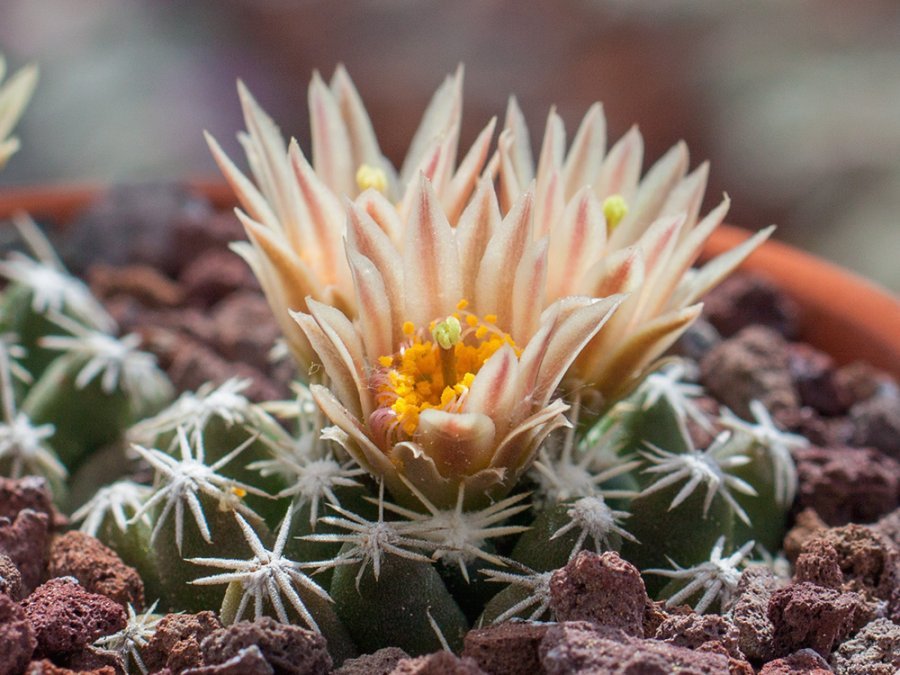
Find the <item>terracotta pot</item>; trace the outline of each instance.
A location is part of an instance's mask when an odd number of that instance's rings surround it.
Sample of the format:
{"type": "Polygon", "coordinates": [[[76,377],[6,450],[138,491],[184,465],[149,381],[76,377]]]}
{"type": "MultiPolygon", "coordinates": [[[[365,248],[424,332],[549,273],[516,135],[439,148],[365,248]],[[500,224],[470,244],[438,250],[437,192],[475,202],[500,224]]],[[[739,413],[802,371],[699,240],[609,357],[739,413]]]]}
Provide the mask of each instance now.
{"type": "MultiPolygon", "coordinates": [[[[839,267],[777,241],[770,241],[757,250],[741,268],[770,279],[792,296],[802,307],[801,338],[828,353],[839,363],[865,360],[890,372],[900,379],[900,300],[884,289],[839,267]]],[[[96,185],[16,188],[0,191],[0,218],[5,218],[18,210],[28,211],[36,219],[64,223],[87,205],[103,189],[96,185]]],[[[714,233],[704,253],[705,258],[735,246],[751,235],[747,230],[723,225],[714,233]]],[[[230,208],[234,203],[227,185],[211,182],[192,182],[192,186],[204,194],[219,208],[230,208]]]]}

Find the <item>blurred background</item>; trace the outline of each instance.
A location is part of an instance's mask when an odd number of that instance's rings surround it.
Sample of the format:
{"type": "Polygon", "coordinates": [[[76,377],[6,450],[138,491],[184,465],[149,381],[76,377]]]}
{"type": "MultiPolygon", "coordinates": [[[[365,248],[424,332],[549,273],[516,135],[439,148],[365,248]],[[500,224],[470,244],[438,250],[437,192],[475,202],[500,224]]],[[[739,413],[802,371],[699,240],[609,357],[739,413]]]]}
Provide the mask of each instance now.
{"type": "Polygon", "coordinates": [[[42,77],[34,100],[18,130],[24,147],[0,176],[0,186],[79,181],[134,181],[218,176],[200,132],[206,127],[235,155],[234,133],[243,127],[234,82],[240,76],[288,135],[295,135],[308,148],[307,84],[313,68],[329,77],[336,63],[345,63],[371,114],[384,153],[399,163],[432,91],[461,62],[466,63],[463,147],[467,146],[491,115],[503,115],[508,95],[515,93],[538,143],[549,106],[556,104],[571,136],[591,101],[603,100],[611,142],[636,122],[646,137],[646,167],[680,138],[689,143],[693,165],[711,160],[708,207],[727,192],[733,200],[728,221],[752,228],[778,223],[777,237],[858,271],[900,292],[900,4],[897,0],[560,0],[530,3],[522,0],[193,0],[189,2],[119,0],[4,0],[0,4],[0,47],[13,67],[38,61],[42,77]]]}

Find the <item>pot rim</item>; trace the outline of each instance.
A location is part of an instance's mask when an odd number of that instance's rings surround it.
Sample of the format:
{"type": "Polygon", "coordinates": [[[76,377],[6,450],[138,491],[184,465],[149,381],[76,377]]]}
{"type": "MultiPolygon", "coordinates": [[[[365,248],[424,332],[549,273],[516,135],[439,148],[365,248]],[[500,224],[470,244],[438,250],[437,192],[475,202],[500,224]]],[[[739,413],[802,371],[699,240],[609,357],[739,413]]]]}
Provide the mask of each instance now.
{"type": "MultiPolygon", "coordinates": [[[[766,242],[741,265],[740,269],[767,278],[796,300],[802,309],[799,338],[828,353],[840,364],[864,360],[889,372],[900,380],[900,300],[888,290],[852,272],[782,242],[771,240],[766,242]]],[[[47,185],[0,188],[0,218],[7,218],[19,209],[38,219],[50,218],[63,222],[73,217],[109,185],[101,183],[47,185]]],[[[735,226],[723,225],[714,231],[704,250],[703,257],[708,258],[732,248],[749,237],[753,232],[735,226]]],[[[223,210],[236,205],[229,185],[217,180],[190,180],[184,182],[189,188],[207,197],[216,209],[223,210]]]]}

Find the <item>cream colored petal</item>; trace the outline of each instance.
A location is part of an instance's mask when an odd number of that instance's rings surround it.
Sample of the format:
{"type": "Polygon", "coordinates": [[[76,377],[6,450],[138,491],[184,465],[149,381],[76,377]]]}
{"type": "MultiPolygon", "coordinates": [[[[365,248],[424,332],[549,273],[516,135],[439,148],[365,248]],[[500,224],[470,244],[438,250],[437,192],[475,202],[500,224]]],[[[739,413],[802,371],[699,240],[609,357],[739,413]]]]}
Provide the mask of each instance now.
{"type": "Polygon", "coordinates": [[[333,340],[327,335],[320,325],[311,315],[300,312],[292,312],[291,315],[303,332],[316,354],[329,380],[331,388],[343,405],[357,420],[363,416],[362,403],[359,398],[357,383],[345,353],[341,353],[333,340]]]}
{"type": "Polygon", "coordinates": [[[400,172],[400,182],[403,189],[416,179],[425,153],[439,137],[455,139],[452,156],[455,157],[462,111],[462,87],[464,70],[461,64],[452,76],[448,76],[433,96],[414,135],[400,172]]]}
{"type": "Polygon", "coordinates": [[[559,222],[551,233],[549,255],[548,281],[549,297],[556,298],[577,294],[576,284],[583,276],[592,262],[601,258],[606,239],[606,226],[601,205],[594,195],[590,186],[584,186],[567,205],[559,222]]]}
{"type": "Polygon", "coordinates": [[[368,361],[374,363],[378,357],[393,354],[396,350],[395,345],[399,344],[399,328],[395,337],[392,316],[392,308],[382,275],[369,259],[356,252],[351,248],[347,253],[356,295],[361,335],[368,361]]]}
{"type": "MultiPolygon", "coordinates": [[[[435,140],[431,146],[427,148],[422,157],[422,161],[418,168],[418,175],[425,178],[432,186],[436,193],[441,194],[444,187],[444,182],[449,175],[452,165],[452,157],[448,154],[449,148],[446,136],[441,136],[435,140]]],[[[419,182],[414,180],[405,184],[405,191],[396,209],[402,221],[407,222],[419,193],[419,182]]]]}
{"type": "MultiPolygon", "coordinates": [[[[326,336],[330,340],[345,366],[352,376],[362,408],[362,413],[367,419],[373,408],[373,398],[368,381],[368,366],[362,341],[358,332],[350,320],[338,309],[308,297],[307,304],[310,313],[326,336]]],[[[329,369],[326,364],[326,374],[329,369]]]]}
{"type": "Polygon", "coordinates": [[[606,140],[606,122],[601,103],[594,103],[584,117],[574,139],[566,158],[563,173],[566,189],[565,200],[570,200],[576,192],[587,186],[592,186],[601,167],[605,152],[606,140]]]}
{"type": "Polygon", "coordinates": [[[478,181],[475,193],[460,217],[455,231],[460,263],[460,276],[462,281],[464,298],[472,300],[475,296],[475,285],[479,266],[489,240],[501,221],[500,212],[496,193],[491,180],[484,178],[478,181]]]}
{"type": "MultiPolygon", "coordinates": [[[[564,315],[561,311],[561,320],[557,322],[552,332],[541,362],[530,396],[538,407],[547,405],[566,372],[584,348],[603,326],[620,305],[624,297],[618,295],[601,299],[569,298],[562,301],[567,307],[564,315]]],[[[522,361],[526,358],[523,352],[522,361]]]]}
{"type": "Polygon", "coordinates": [[[610,150],[601,167],[594,183],[594,191],[601,201],[612,195],[620,195],[630,204],[634,196],[639,179],[643,156],[643,139],[636,126],[630,129],[610,150]]]}
{"type": "Polygon", "coordinates": [[[363,164],[375,167],[381,167],[386,161],[381,153],[373,127],[357,89],[342,63],[337,65],[330,83],[330,89],[340,111],[349,141],[352,166],[356,168],[363,164]]]}
{"type": "Polygon", "coordinates": [[[456,225],[463,210],[470,197],[485,164],[496,124],[496,118],[492,118],[488,124],[480,133],[459,166],[442,196],[442,202],[450,224],[456,225]]]}
{"type": "Polygon", "coordinates": [[[689,303],[695,302],[739,266],[741,262],[766,240],[775,230],[774,224],[758,232],[741,244],[706,263],[695,275],[685,278],[682,286],[678,289],[670,302],[670,307],[675,307],[689,303]]]}
{"type": "MultiPolygon", "coordinates": [[[[510,129],[504,129],[498,139],[497,157],[499,165],[499,176],[498,183],[499,203],[503,213],[507,213],[523,190],[523,186],[530,183],[522,183],[516,167],[514,154],[515,150],[515,139],[510,129]]],[[[533,169],[528,170],[529,175],[533,173],[533,169]]]]}
{"type": "Polygon", "coordinates": [[[610,236],[610,246],[615,249],[621,248],[636,242],[650,223],[657,219],[670,192],[684,176],[687,171],[689,158],[686,144],[682,141],[674,146],[652,166],[641,182],[636,195],[629,199],[629,212],[610,236]]]}
{"type": "Polygon", "coordinates": [[[486,248],[479,267],[475,288],[475,304],[481,313],[486,314],[492,313],[498,315],[500,325],[508,327],[510,321],[511,299],[509,271],[515,269],[527,246],[532,240],[533,197],[531,191],[522,194],[494,232],[486,248]]]}
{"type": "MultiPolygon", "coordinates": [[[[9,78],[0,88],[0,140],[4,140],[11,132],[21,117],[27,104],[31,97],[36,86],[39,72],[37,66],[29,65],[20,69],[9,78]]],[[[0,76],[0,82],[4,79],[0,76]]]]}
{"type": "Polygon", "coordinates": [[[615,401],[632,387],[635,380],[644,374],[647,367],[663,353],[699,315],[702,310],[702,305],[694,305],[683,309],[675,310],[642,325],[639,330],[627,336],[624,341],[612,351],[605,354],[601,363],[590,372],[583,372],[579,375],[593,385],[601,394],[608,403],[615,401]]]}
{"type": "Polygon", "coordinates": [[[661,210],[661,216],[686,213],[686,225],[681,235],[682,242],[696,224],[704,197],[708,179],[709,169],[709,162],[704,162],[690,173],[673,188],[661,210]]]}
{"type": "MultiPolygon", "coordinates": [[[[261,251],[248,242],[234,242],[229,247],[247,262],[260,283],[271,310],[287,342],[292,355],[297,362],[300,376],[307,377],[309,369],[313,363],[318,363],[318,358],[303,332],[290,315],[293,302],[297,302],[297,298],[291,299],[290,291],[295,287],[285,288],[280,277],[261,251]]],[[[305,295],[300,299],[305,309],[305,295]]]]}
{"type": "Polygon", "coordinates": [[[426,409],[420,413],[418,426],[415,436],[415,441],[433,461],[439,473],[446,478],[457,479],[463,476],[471,475],[489,466],[495,445],[495,428],[492,419],[485,414],[473,413],[451,412],[435,409],[426,409]]]}
{"type": "Polygon", "coordinates": [[[430,184],[424,177],[419,177],[417,193],[407,225],[403,257],[404,285],[406,317],[417,326],[427,326],[431,320],[441,318],[453,312],[462,295],[462,284],[459,275],[459,258],[454,235],[430,184]]]}
{"type": "Polygon", "coordinates": [[[515,97],[511,96],[508,101],[505,118],[504,129],[510,132],[511,143],[509,155],[519,185],[529,185],[534,178],[534,164],[530,140],[530,134],[523,114],[515,97]]]}
{"type": "Polygon", "coordinates": [[[345,195],[354,196],[357,191],[350,139],[337,102],[318,72],[314,72],[309,88],[308,98],[312,141],[312,155],[315,172],[329,189],[339,196],[345,195]]]}
{"type": "Polygon", "coordinates": [[[497,446],[490,467],[506,469],[507,473],[504,478],[509,490],[515,485],[519,478],[532,464],[539,445],[547,435],[556,429],[567,426],[568,422],[563,414],[570,407],[561,399],[557,399],[545,407],[539,409],[516,426],[497,446]]]}
{"type": "Polygon", "coordinates": [[[488,416],[494,420],[498,434],[504,435],[512,421],[512,412],[521,399],[518,376],[518,360],[512,347],[504,345],[487,360],[477,374],[466,396],[462,409],[465,413],[480,413],[488,416]]]}
{"type": "Polygon", "coordinates": [[[583,295],[591,297],[603,297],[617,293],[633,293],[644,281],[644,271],[643,252],[639,246],[630,246],[623,249],[614,251],[607,256],[601,258],[587,271],[578,287],[583,295]]]}
{"type": "Polygon", "coordinates": [[[511,295],[512,303],[510,313],[512,318],[510,332],[514,339],[525,345],[538,328],[541,312],[546,302],[547,293],[548,241],[546,237],[528,245],[516,269],[511,295]]]}
{"type": "Polygon", "coordinates": [[[381,274],[391,306],[394,335],[394,342],[398,341],[400,327],[406,319],[403,286],[402,256],[376,221],[358,205],[349,202],[347,206],[347,246],[371,261],[381,274]]]}
{"type": "Polygon", "coordinates": [[[205,138],[215,161],[243,208],[252,218],[268,228],[278,232],[282,231],[280,223],[278,219],[265,198],[253,184],[236,166],[227,156],[213,136],[204,130],[205,138]]]}
{"type": "Polygon", "coordinates": [[[673,216],[664,216],[654,222],[640,239],[639,244],[644,254],[645,280],[637,294],[638,299],[622,310],[628,317],[630,328],[634,328],[648,316],[647,308],[655,305],[661,290],[658,284],[659,279],[665,277],[666,269],[679,241],[681,231],[685,223],[685,214],[681,213],[673,216]]]}
{"type": "Polygon", "coordinates": [[[398,249],[402,246],[403,236],[403,222],[400,217],[395,206],[382,193],[370,188],[358,195],[354,203],[375,222],[387,236],[392,244],[398,249]]]}
{"type": "Polygon", "coordinates": [[[535,192],[534,231],[536,237],[542,237],[553,233],[562,217],[565,207],[565,193],[566,187],[563,182],[561,169],[554,168],[549,170],[536,184],[535,192]]]}
{"type": "Polygon", "coordinates": [[[314,399],[328,419],[347,434],[355,442],[352,446],[344,446],[359,465],[371,474],[377,477],[384,477],[389,488],[393,490],[393,486],[402,487],[402,483],[397,476],[396,469],[389,459],[373,442],[367,434],[364,426],[359,419],[337,400],[332,392],[326,387],[314,384],[310,386],[310,391],[314,399]]]}
{"type": "Polygon", "coordinates": [[[554,105],[549,112],[545,127],[541,150],[539,155],[536,178],[536,196],[542,192],[542,185],[549,180],[553,173],[562,171],[565,154],[565,140],[566,136],[563,122],[557,113],[554,105]]]}

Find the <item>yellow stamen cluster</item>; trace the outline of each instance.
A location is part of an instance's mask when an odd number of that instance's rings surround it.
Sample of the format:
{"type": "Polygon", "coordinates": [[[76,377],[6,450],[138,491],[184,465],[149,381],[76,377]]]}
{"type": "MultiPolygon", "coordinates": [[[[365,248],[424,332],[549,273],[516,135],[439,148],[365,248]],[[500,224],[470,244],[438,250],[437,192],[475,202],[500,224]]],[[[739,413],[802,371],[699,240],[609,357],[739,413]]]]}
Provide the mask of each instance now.
{"type": "Polygon", "coordinates": [[[629,209],[626,201],[620,194],[614,194],[606,198],[603,202],[602,207],[608,230],[612,232],[627,214],[629,209]]]}
{"type": "Polygon", "coordinates": [[[386,192],[388,185],[387,175],[383,169],[366,164],[362,164],[358,169],[355,177],[358,188],[362,191],[371,188],[382,193],[386,192]]]}
{"type": "Polygon", "coordinates": [[[406,340],[397,354],[382,356],[377,360],[384,369],[384,381],[378,388],[379,407],[391,409],[394,422],[389,427],[410,437],[416,432],[421,411],[432,408],[452,411],[459,410],[476,375],[487,360],[505,344],[511,345],[518,357],[521,352],[511,337],[496,326],[497,316],[487,315],[481,318],[465,310],[468,303],[464,300],[457,305],[458,311],[441,321],[432,322],[428,331],[417,330],[410,321],[402,326],[406,340]]]}

